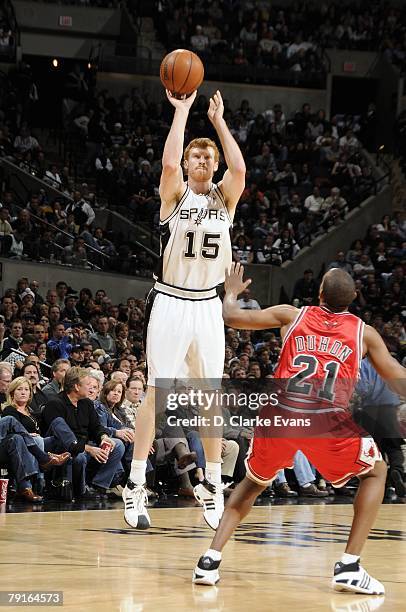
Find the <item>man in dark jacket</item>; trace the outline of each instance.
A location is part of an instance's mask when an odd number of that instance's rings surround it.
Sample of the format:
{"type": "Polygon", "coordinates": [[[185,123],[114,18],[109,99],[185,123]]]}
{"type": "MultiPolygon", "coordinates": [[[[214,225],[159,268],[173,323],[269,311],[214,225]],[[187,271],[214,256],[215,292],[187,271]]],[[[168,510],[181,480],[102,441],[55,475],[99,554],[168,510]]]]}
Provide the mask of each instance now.
{"type": "Polygon", "coordinates": [[[66,372],[70,369],[71,365],[68,359],[58,359],[53,363],[52,368],[52,373],[53,377],[52,381],[45,385],[42,389],[43,394],[46,396],[46,400],[48,401],[55,398],[60,392],[63,388],[64,379],[65,379],[66,372]]]}
{"type": "Polygon", "coordinates": [[[92,402],[88,397],[88,389],[90,381],[87,370],[79,367],[73,367],[65,374],[64,389],[56,398],[49,401],[46,405],[43,412],[43,422],[47,432],[46,436],[53,435],[58,439],[61,449],[68,450],[72,455],[72,478],[75,497],[86,497],[93,498],[105,493],[112,483],[114,476],[122,470],[121,459],[125,450],[124,445],[121,440],[109,438],[109,432],[101,424],[92,402]],[[86,487],[86,470],[87,466],[92,473],[92,481],[93,488],[86,487]],[[110,452],[99,447],[105,439],[111,446],[110,452]]]}
{"type": "Polygon", "coordinates": [[[299,299],[300,303],[304,305],[309,305],[316,304],[318,299],[319,284],[313,277],[313,272],[310,268],[304,271],[303,277],[296,282],[293,293],[293,299],[299,299]]]}

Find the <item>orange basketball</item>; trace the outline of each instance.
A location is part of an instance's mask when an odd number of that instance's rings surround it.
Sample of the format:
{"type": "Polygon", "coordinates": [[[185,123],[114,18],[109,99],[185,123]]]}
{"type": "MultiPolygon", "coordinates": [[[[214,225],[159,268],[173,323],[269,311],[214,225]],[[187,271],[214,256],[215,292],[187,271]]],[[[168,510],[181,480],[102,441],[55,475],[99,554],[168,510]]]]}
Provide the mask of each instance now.
{"type": "Polygon", "coordinates": [[[202,62],[198,56],[192,51],[181,49],[177,49],[165,56],[161,63],[160,70],[160,79],[165,88],[178,97],[184,95],[189,95],[195,91],[202,83],[204,76],[204,67],[202,62]]]}

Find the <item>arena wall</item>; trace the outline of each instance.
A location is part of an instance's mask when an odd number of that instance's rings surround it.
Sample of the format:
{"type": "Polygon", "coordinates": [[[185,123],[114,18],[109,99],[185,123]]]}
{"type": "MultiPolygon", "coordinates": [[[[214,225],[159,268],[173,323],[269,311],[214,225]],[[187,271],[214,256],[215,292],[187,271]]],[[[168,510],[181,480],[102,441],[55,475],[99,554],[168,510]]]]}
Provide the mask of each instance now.
{"type": "Polygon", "coordinates": [[[15,9],[17,21],[21,31],[20,44],[25,55],[30,55],[84,59],[88,59],[95,44],[102,41],[104,52],[109,55],[115,54],[115,39],[120,33],[120,27],[121,13],[119,9],[110,9],[65,5],[37,2],[31,2],[24,0],[14,0],[13,4],[15,9]],[[72,25],[60,25],[60,17],[70,17],[72,25]]]}
{"type": "Polygon", "coordinates": [[[53,288],[58,280],[64,280],[73,288],[79,291],[82,287],[88,287],[93,293],[102,288],[114,299],[114,303],[124,302],[130,296],[144,299],[152,284],[152,279],[143,279],[110,273],[87,270],[83,270],[49,264],[34,262],[12,260],[0,257],[0,277],[1,293],[3,294],[7,288],[15,287],[18,278],[25,276],[32,280],[38,280],[40,286],[39,293],[44,296],[48,289],[53,288]]]}
{"type": "MultiPolygon", "coordinates": [[[[247,99],[257,112],[262,112],[267,109],[272,108],[275,103],[280,103],[288,116],[292,113],[300,109],[303,103],[310,103],[313,109],[327,108],[326,90],[258,85],[240,84],[211,81],[204,81],[198,93],[210,96],[219,88],[223,96],[229,100],[232,108],[237,108],[241,103],[241,99],[247,99]]],[[[126,73],[99,72],[97,78],[98,88],[114,91],[116,96],[131,92],[131,88],[138,87],[140,91],[147,92],[152,101],[163,100],[163,87],[158,77],[137,75],[126,73]]]]}
{"type": "Polygon", "coordinates": [[[13,0],[13,5],[15,10],[17,22],[22,30],[27,29],[33,30],[37,29],[48,30],[63,39],[63,34],[75,32],[75,33],[98,34],[117,36],[120,32],[120,23],[121,15],[119,9],[86,7],[37,2],[32,2],[24,0],[13,0]],[[60,16],[68,16],[72,18],[72,25],[60,25],[59,20],[60,16]]]}

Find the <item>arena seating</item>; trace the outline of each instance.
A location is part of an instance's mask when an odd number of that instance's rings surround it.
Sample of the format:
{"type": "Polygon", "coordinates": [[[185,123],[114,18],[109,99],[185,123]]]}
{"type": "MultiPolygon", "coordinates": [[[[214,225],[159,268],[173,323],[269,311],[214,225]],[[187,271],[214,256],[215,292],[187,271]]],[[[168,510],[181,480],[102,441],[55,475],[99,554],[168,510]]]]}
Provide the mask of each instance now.
{"type": "MultiPolygon", "coordinates": [[[[137,89],[117,100],[106,91],[96,92],[78,67],[66,76],[64,130],[67,135],[62,159],[32,134],[30,128],[38,99],[35,79],[29,66],[23,64],[4,78],[3,98],[0,103],[4,118],[0,124],[0,153],[30,175],[38,177],[60,192],[60,197],[50,196],[45,192],[27,193],[26,202],[8,193],[3,204],[12,203],[8,220],[15,224],[21,208],[26,208],[35,229],[35,240],[31,228],[23,232],[23,257],[44,260],[47,251],[54,261],[139,275],[150,275],[155,261],[149,252],[134,241],[125,240],[114,228],[104,232],[94,219],[96,209],[106,207],[147,228],[152,236],[157,229],[159,205],[158,189],[162,148],[171,120],[171,108],[166,102],[152,103],[137,89]],[[39,240],[50,228],[45,222],[57,226],[58,238],[50,252],[39,248],[39,240]],[[70,253],[74,241],[79,235],[86,241],[78,255],[70,253]]],[[[366,111],[363,116],[335,116],[329,122],[324,111],[315,109],[306,104],[291,116],[285,116],[284,109],[276,102],[273,107],[258,115],[246,99],[235,109],[225,100],[225,117],[244,154],[247,166],[246,186],[234,222],[232,237],[234,258],[245,262],[278,265],[292,258],[327,228],[341,223],[348,211],[378,189],[371,168],[360,150],[363,139],[369,142],[375,114],[366,111]]],[[[208,99],[200,95],[192,111],[188,127],[187,140],[203,135],[214,136],[207,118],[208,99]]],[[[2,241],[2,253],[7,256],[12,245],[8,239],[2,241]]],[[[17,256],[13,246],[11,256],[17,256]]]]}
{"type": "MultiPolygon", "coordinates": [[[[318,3],[314,2],[296,1],[288,10],[283,2],[265,3],[258,0],[215,2],[207,5],[180,0],[174,3],[153,2],[143,5],[147,14],[155,15],[155,23],[158,36],[167,49],[189,47],[204,55],[208,62],[236,65],[242,70],[246,66],[272,69],[273,78],[287,71],[305,74],[324,73],[326,69],[325,49],[332,48],[382,52],[403,72],[405,68],[406,51],[404,40],[406,8],[397,2],[378,1],[373,3],[363,1],[355,3],[349,0],[318,3]]],[[[129,1],[128,6],[135,12],[140,10],[140,4],[129,1]]]]}

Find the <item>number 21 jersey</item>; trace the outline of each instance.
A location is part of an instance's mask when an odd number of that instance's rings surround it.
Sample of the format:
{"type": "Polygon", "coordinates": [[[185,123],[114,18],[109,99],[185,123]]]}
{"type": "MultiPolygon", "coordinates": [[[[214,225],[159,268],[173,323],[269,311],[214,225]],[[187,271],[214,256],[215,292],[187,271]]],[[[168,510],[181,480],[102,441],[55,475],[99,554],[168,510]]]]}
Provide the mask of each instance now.
{"type": "Polygon", "coordinates": [[[287,409],[303,412],[335,412],[347,409],[357,380],[362,357],[364,324],[362,320],[347,311],[335,313],[324,307],[308,306],[300,309],[298,315],[285,336],[274,377],[284,381],[285,392],[280,403],[287,409]]]}
{"type": "Polygon", "coordinates": [[[224,197],[218,185],[212,184],[207,194],[196,194],[187,186],[183,195],[172,214],[166,219],[160,223],[160,259],[154,277],[159,282],[169,286],[192,291],[210,291],[223,282],[225,275],[225,269],[230,269],[232,259],[230,233],[232,221],[226,207],[224,197]]]}

